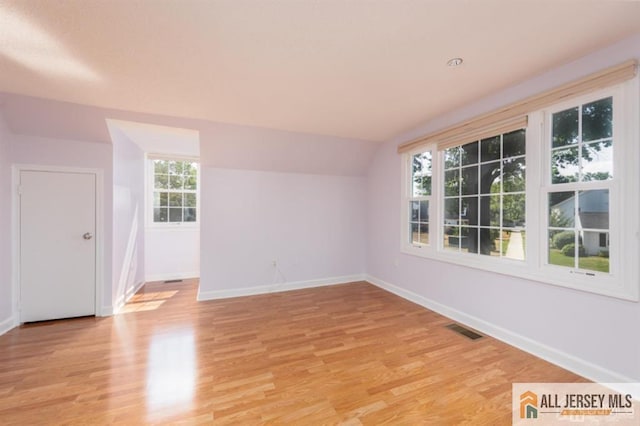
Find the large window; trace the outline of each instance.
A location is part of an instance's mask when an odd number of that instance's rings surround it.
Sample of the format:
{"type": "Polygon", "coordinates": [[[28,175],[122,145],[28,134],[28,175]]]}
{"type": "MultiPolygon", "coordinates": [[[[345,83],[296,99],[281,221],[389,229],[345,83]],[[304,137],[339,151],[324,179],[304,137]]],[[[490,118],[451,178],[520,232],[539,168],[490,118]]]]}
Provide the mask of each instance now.
{"type": "Polygon", "coordinates": [[[640,269],[634,260],[640,251],[640,196],[640,136],[638,78],[612,87],[561,100],[525,114],[525,120],[504,121],[485,130],[478,127],[462,127],[459,142],[452,131],[446,130],[424,138],[425,142],[403,152],[404,181],[402,203],[403,231],[401,248],[403,252],[457,264],[637,301],[640,295],[640,269]]]}
{"type": "Polygon", "coordinates": [[[526,167],[525,150],[525,130],[517,130],[509,133],[488,138],[445,150],[444,155],[444,176],[443,187],[444,197],[443,246],[445,250],[457,251],[522,260],[525,258],[525,171],[526,167]]]}
{"type": "Polygon", "coordinates": [[[158,224],[172,224],[193,223],[197,222],[198,202],[198,162],[188,159],[173,159],[155,158],[150,160],[152,175],[152,222],[158,224]]]}

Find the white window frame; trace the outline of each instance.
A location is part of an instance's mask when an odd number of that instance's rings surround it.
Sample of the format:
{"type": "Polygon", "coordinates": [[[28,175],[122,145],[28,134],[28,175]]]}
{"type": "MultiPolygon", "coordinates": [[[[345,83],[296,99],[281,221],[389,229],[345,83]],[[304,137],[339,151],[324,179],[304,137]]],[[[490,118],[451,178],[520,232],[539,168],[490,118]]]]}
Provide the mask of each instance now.
{"type": "Polygon", "coordinates": [[[146,228],[177,229],[199,228],[200,224],[200,204],[201,168],[200,159],[196,157],[150,154],[145,155],[146,181],[145,187],[146,221],[146,228]],[[154,187],[155,177],[153,160],[180,161],[189,161],[198,163],[197,174],[196,178],[197,182],[196,187],[196,221],[192,222],[154,222],[154,197],[155,185],[154,187]]]}
{"type": "Polygon", "coordinates": [[[434,244],[432,227],[437,225],[434,214],[434,200],[437,200],[438,188],[435,187],[434,171],[435,167],[434,163],[438,160],[437,146],[433,144],[409,151],[406,155],[403,155],[402,192],[402,205],[401,212],[403,219],[401,222],[402,251],[411,254],[421,255],[425,252],[429,252],[433,250],[434,244]],[[431,185],[431,195],[425,196],[414,197],[412,192],[413,188],[413,156],[429,151],[431,154],[431,162],[432,166],[431,173],[432,178],[431,185]],[[428,201],[429,209],[428,215],[429,219],[429,243],[420,243],[411,241],[411,233],[410,229],[411,225],[409,205],[411,201],[428,201]]]}
{"type": "Polygon", "coordinates": [[[526,257],[525,261],[443,250],[444,206],[442,192],[444,177],[444,155],[434,144],[418,147],[401,155],[402,178],[401,193],[401,252],[403,253],[545,283],[627,300],[640,301],[640,262],[626,260],[631,253],[635,258],[640,252],[640,163],[640,85],[637,77],[620,84],[582,96],[575,97],[541,110],[531,111],[528,115],[528,125],[526,129],[526,257]],[[614,96],[614,175],[613,180],[585,183],[590,189],[609,188],[610,208],[610,273],[598,273],[587,275],[571,268],[547,264],[547,229],[548,221],[547,190],[559,190],[558,184],[550,185],[550,143],[551,125],[549,119],[552,113],[610,96],[614,96]],[[409,238],[409,206],[412,174],[411,161],[413,154],[432,150],[432,193],[429,205],[429,245],[411,244],[409,238]]]}

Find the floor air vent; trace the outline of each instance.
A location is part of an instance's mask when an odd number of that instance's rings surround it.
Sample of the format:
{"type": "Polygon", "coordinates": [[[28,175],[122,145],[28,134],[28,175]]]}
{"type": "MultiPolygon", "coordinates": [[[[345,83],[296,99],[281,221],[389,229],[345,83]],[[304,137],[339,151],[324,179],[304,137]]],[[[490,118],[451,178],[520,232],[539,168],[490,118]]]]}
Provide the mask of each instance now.
{"type": "Polygon", "coordinates": [[[446,326],[447,328],[460,334],[472,340],[475,340],[480,338],[483,337],[483,336],[471,330],[457,324],[453,323],[446,326]]]}
{"type": "Polygon", "coordinates": [[[176,283],[184,281],[181,279],[174,279],[172,280],[165,280],[164,283],[176,283]]]}

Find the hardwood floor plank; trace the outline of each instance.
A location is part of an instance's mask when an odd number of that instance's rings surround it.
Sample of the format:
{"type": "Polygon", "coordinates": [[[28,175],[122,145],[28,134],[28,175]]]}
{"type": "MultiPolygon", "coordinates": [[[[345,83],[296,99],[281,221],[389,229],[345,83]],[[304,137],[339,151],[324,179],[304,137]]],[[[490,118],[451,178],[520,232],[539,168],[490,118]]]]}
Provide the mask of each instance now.
{"type": "Polygon", "coordinates": [[[144,286],[118,316],[107,318],[85,318],[24,325],[0,337],[0,423],[4,425],[201,424],[320,424],[375,425],[383,424],[490,425],[511,424],[511,382],[581,382],[587,380],[487,336],[473,341],[444,328],[453,321],[363,282],[328,287],[196,303],[197,280],[180,283],[151,283],[144,286]]]}

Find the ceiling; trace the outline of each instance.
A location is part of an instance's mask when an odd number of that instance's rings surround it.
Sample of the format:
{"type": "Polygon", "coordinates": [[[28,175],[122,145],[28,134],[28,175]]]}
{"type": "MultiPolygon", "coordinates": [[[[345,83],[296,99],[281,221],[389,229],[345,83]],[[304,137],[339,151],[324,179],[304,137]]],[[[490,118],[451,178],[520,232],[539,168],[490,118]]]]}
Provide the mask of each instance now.
{"type": "Polygon", "coordinates": [[[387,140],[437,116],[632,35],[640,33],[640,1],[541,0],[529,1],[395,0],[295,0],[283,1],[261,0],[0,0],[0,91],[112,109],[376,141],[387,140]],[[464,57],[464,63],[455,69],[445,65],[451,57],[464,57]]]}

